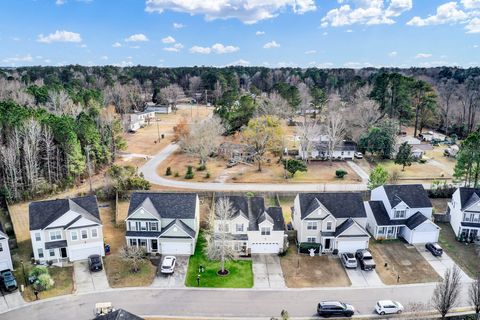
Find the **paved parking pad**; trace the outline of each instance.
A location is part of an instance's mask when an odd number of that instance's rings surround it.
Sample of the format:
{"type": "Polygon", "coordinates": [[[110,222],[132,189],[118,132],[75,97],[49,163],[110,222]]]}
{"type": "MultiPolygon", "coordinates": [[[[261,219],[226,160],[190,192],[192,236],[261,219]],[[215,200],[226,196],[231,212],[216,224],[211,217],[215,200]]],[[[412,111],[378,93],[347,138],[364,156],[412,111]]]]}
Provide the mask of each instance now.
{"type": "Polygon", "coordinates": [[[92,272],[89,269],[87,260],[83,260],[81,261],[74,261],[74,274],[76,289],[76,293],[82,293],[95,291],[108,289],[109,285],[104,268],[102,271],[92,272]]]}
{"type": "Polygon", "coordinates": [[[373,287],[384,286],[376,271],[364,271],[359,268],[353,269],[346,269],[346,272],[351,282],[351,287],[373,287]]]}
{"type": "Polygon", "coordinates": [[[20,291],[18,289],[17,291],[10,293],[4,293],[0,298],[0,313],[5,312],[10,309],[19,307],[25,304],[25,302],[21,295],[20,291]]]}
{"type": "MultiPolygon", "coordinates": [[[[415,247],[419,252],[438,274],[443,278],[446,270],[451,268],[457,264],[444,252],[441,257],[435,257],[426,249],[424,245],[416,245],[415,247]]],[[[457,266],[460,270],[462,282],[468,282],[472,279],[466,274],[465,274],[461,268],[457,266]]]]}
{"type": "Polygon", "coordinates": [[[185,287],[185,279],[187,271],[189,258],[188,256],[176,256],[176,262],[175,269],[173,274],[162,274],[160,271],[161,263],[163,259],[160,259],[160,263],[157,270],[157,274],[151,286],[153,287],[166,288],[181,288],[185,287]]]}
{"type": "Polygon", "coordinates": [[[267,288],[286,288],[286,287],[280,262],[278,255],[270,254],[253,254],[252,257],[252,265],[254,277],[254,288],[264,289],[267,288]]]}

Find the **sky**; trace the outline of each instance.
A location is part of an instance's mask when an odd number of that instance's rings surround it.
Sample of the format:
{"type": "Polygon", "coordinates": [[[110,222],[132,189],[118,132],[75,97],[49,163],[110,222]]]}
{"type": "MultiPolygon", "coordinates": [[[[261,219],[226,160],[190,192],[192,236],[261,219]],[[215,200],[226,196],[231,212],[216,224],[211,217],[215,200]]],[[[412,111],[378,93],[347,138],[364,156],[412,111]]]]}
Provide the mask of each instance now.
{"type": "Polygon", "coordinates": [[[480,0],[221,0],[0,0],[0,66],[53,65],[79,64],[84,65],[110,65],[125,66],[142,65],[166,67],[187,66],[223,66],[234,65],[280,67],[318,67],[323,68],[346,67],[352,68],[389,66],[393,67],[480,66],[480,0]]]}

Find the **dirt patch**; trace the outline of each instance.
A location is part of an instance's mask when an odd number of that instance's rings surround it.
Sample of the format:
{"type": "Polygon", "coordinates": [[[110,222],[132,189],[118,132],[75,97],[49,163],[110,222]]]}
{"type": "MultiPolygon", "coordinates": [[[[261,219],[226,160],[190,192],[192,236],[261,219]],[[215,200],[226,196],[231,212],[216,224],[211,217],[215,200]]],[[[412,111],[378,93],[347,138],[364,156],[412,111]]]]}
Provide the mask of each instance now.
{"type": "Polygon", "coordinates": [[[290,288],[330,287],[335,287],[350,286],[351,283],[339,258],[330,255],[310,257],[309,255],[296,253],[296,247],[291,245],[286,256],[281,257],[280,261],[286,285],[290,288]]]}
{"type": "Polygon", "coordinates": [[[406,284],[430,282],[434,282],[442,280],[431,266],[413,246],[409,246],[400,241],[386,241],[382,242],[370,241],[369,248],[371,251],[377,266],[376,270],[383,282],[388,285],[401,284],[406,284]],[[387,265],[385,268],[385,262],[387,265]]]}
{"type": "Polygon", "coordinates": [[[446,213],[448,205],[448,202],[452,199],[448,198],[433,198],[429,199],[431,200],[435,213],[446,213]]]}

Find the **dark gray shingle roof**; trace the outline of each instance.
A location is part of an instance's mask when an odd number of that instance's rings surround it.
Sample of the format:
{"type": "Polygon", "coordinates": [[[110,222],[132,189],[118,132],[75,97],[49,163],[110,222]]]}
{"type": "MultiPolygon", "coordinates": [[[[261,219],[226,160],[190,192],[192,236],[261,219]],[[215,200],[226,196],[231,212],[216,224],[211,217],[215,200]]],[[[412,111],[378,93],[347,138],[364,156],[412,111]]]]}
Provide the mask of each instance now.
{"type": "Polygon", "coordinates": [[[168,225],[163,228],[162,228],[161,232],[159,236],[161,237],[166,231],[174,225],[178,226],[180,228],[190,236],[193,238],[195,237],[195,231],[192,229],[186,224],[181,220],[177,219],[173,220],[168,224],[168,225]]]}
{"type": "Polygon", "coordinates": [[[410,217],[406,220],[405,225],[411,230],[415,229],[415,228],[423,223],[427,220],[428,220],[422,213],[418,212],[415,213],[415,214],[410,217]]]}
{"type": "Polygon", "coordinates": [[[7,238],[8,240],[8,237],[6,233],[5,233],[2,225],[0,221],[0,239],[3,239],[7,238]]]}
{"type": "Polygon", "coordinates": [[[143,320],[144,318],[139,317],[122,309],[118,309],[118,310],[112,312],[105,315],[98,316],[93,320],[143,320]]]}
{"type": "Polygon", "coordinates": [[[378,226],[386,226],[405,225],[406,219],[390,219],[390,217],[387,212],[382,201],[369,201],[368,203],[371,209],[378,226]]]}
{"type": "Polygon", "coordinates": [[[43,229],[66,213],[67,211],[72,210],[88,219],[92,220],[100,224],[101,223],[96,196],[92,195],[68,199],[59,199],[43,201],[38,201],[30,203],[29,208],[29,218],[30,230],[43,229]]]}
{"type": "Polygon", "coordinates": [[[427,193],[421,184],[409,184],[407,185],[384,185],[383,187],[385,191],[392,208],[398,204],[403,201],[411,208],[424,208],[433,207],[427,193]]]}
{"type": "Polygon", "coordinates": [[[480,194],[480,189],[460,187],[459,189],[460,191],[460,196],[461,208],[462,210],[473,204],[477,198],[480,194]]]}
{"type": "Polygon", "coordinates": [[[314,209],[318,207],[316,204],[312,205],[312,202],[316,202],[315,198],[336,218],[366,218],[366,212],[363,203],[362,195],[359,193],[338,192],[338,193],[299,193],[301,216],[302,220],[309,215],[314,209]]]}
{"type": "Polygon", "coordinates": [[[142,192],[136,192],[132,194],[129,207],[128,216],[130,216],[143,202],[146,198],[150,198],[152,204],[162,218],[173,219],[194,219],[195,215],[197,195],[196,193],[164,193],[142,192]]]}

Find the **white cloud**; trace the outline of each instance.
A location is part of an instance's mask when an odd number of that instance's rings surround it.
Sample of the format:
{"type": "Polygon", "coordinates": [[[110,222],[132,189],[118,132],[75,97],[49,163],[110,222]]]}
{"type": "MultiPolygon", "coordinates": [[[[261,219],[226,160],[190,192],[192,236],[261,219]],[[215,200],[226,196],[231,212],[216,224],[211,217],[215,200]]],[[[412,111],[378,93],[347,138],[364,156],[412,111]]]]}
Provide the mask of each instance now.
{"type": "Polygon", "coordinates": [[[250,64],[250,62],[246,60],[242,59],[240,59],[238,60],[233,62],[227,65],[228,66],[249,66],[250,64]]]}
{"type": "Polygon", "coordinates": [[[334,67],[334,64],[330,62],[323,62],[325,63],[320,63],[315,66],[318,68],[322,68],[327,69],[325,68],[330,68],[334,67]]]}
{"type": "Polygon", "coordinates": [[[136,46],[130,46],[129,48],[135,49],[139,49],[142,48],[138,45],[134,45],[136,46]]]}
{"type": "Polygon", "coordinates": [[[272,41],[267,43],[262,47],[266,49],[279,48],[280,46],[280,44],[275,41],[272,41]]]}
{"type": "Polygon", "coordinates": [[[346,68],[350,68],[355,69],[359,68],[372,67],[372,64],[371,64],[367,62],[362,63],[360,62],[347,62],[346,64],[345,62],[343,66],[346,68]]]}
{"type": "Polygon", "coordinates": [[[322,33],[323,36],[327,36],[328,35],[328,31],[327,33],[326,31],[322,33]]]}
{"type": "Polygon", "coordinates": [[[160,14],[167,10],[178,12],[182,12],[194,15],[204,15],[206,20],[225,19],[235,18],[247,24],[252,24],[262,20],[274,18],[289,7],[295,14],[302,14],[307,12],[316,10],[315,0],[264,0],[260,1],[242,0],[147,0],[145,11],[151,13],[155,12],[160,14]]]}
{"type": "Polygon", "coordinates": [[[256,36],[260,36],[265,35],[265,32],[263,31],[257,31],[256,34],[256,36]]]}
{"type": "Polygon", "coordinates": [[[390,57],[395,57],[399,54],[395,51],[393,51],[388,54],[390,57]]]}
{"type": "Polygon", "coordinates": [[[479,9],[480,7],[480,0],[461,0],[462,5],[467,9],[479,9]]]}
{"type": "Polygon", "coordinates": [[[473,48],[478,48],[480,46],[478,45],[473,45],[473,48]]]}
{"type": "Polygon", "coordinates": [[[118,42],[116,42],[112,44],[113,49],[114,48],[117,48],[122,47],[122,44],[118,42]]]}
{"type": "Polygon", "coordinates": [[[416,16],[406,23],[410,26],[416,26],[420,27],[424,26],[450,23],[454,23],[458,22],[463,21],[468,18],[468,14],[462,10],[458,8],[458,4],[455,2],[449,2],[439,6],[436,10],[436,14],[428,16],[427,18],[423,18],[416,16]]]}
{"type": "Polygon", "coordinates": [[[82,41],[80,34],[78,33],[62,30],[63,31],[58,30],[46,36],[45,37],[42,33],[38,36],[37,41],[42,43],[63,42],[75,42],[77,43],[82,41]]]}
{"type": "Polygon", "coordinates": [[[163,43],[168,44],[175,43],[176,41],[173,37],[169,36],[168,36],[162,39],[162,41],[163,43]]]}
{"type": "Polygon", "coordinates": [[[317,53],[317,51],[315,50],[309,50],[305,51],[305,55],[306,53],[308,55],[317,53]]]}
{"type": "Polygon", "coordinates": [[[81,44],[80,47],[83,48],[87,48],[87,45],[85,44],[81,44]]]}
{"type": "Polygon", "coordinates": [[[480,33],[480,19],[478,18],[473,18],[465,27],[465,28],[467,31],[467,33],[480,33]]]}
{"type": "Polygon", "coordinates": [[[56,0],[55,4],[58,5],[62,5],[66,3],[66,0],[56,0]]]}
{"type": "Polygon", "coordinates": [[[329,26],[336,27],[357,24],[373,25],[384,24],[394,24],[395,22],[394,18],[399,16],[403,13],[412,9],[413,5],[412,0],[363,0],[355,1],[356,6],[353,8],[348,4],[343,4],[347,1],[338,1],[341,6],[331,10],[321,19],[321,27],[327,27],[329,26]]]}
{"type": "Polygon", "coordinates": [[[116,65],[114,66],[123,67],[129,67],[134,65],[132,61],[122,61],[113,65],[116,65]]]}
{"type": "Polygon", "coordinates": [[[173,27],[176,29],[181,29],[186,27],[185,25],[181,23],[175,23],[177,22],[173,23],[173,27]]]}
{"type": "Polygon", "coordinates": [[[48,64],[52,63],[51,62],[51,60],[49,59],[45,59],[44,62],[48,64]]]}
{"type": "Polygon", "coordinates": [[[428,53],[419,53],[414,57],[417,59],[424,59],[432,57],[432,54],[428,53]]]}
{"type": "Polygon", "coordinates": [[[347,29],[346,32],[349,33],[353,33],[353,30],[351,29],[347,29]]]}
{"type": "Polygon", "coordinates": [[[236,52],[240,49],[237,47],[230,45],[225,46],[225,45],[218,43],[217,43],[209,47],[193,46],[190,50],[191,53],[206,54],[214,53],[217,54],[224,54],[236,52]]]}
{"type": "Polygon", "coordinates": [[[10,63],[14,64],[20,62],[31,62],[33,61],[33,57],[29,54],[22,56],[17,55],[14,57],[6,58],[1,61],[5,63],[10,63]]]}
{"type": "Polygon", "coordinates": [[[125,42],[146,42],[150,40],[143,34],[134,34],[125,39],[125,42]]]}
{"type": "Polygon", "coordinates": [[[172,46],[170,47],[165,47],[164,50],[166,51],[173,52],[177,52],[181,50],[184,46],[180,43],[177,43],[172,46]]]}
{"type": "Polygon", "coordinates": [[[109,59],[108,56],[105,55],[99,58],[102,60],[108,60],[109,59]]]}

